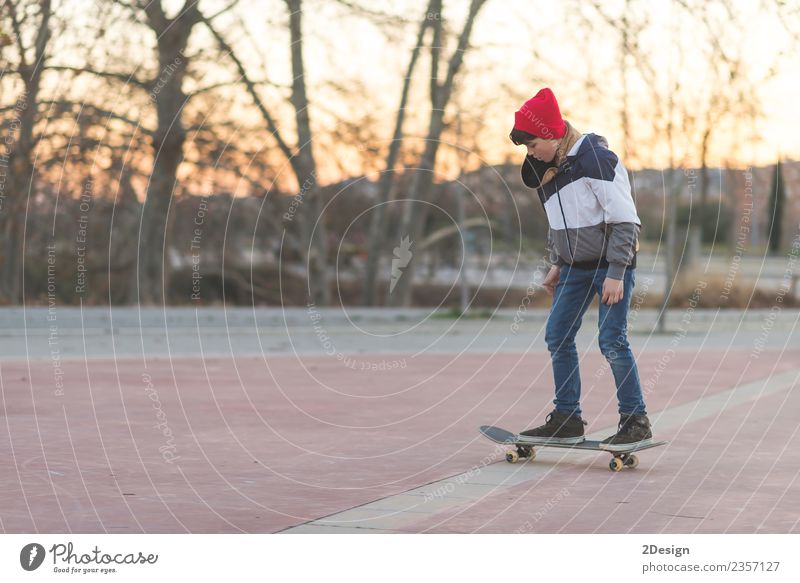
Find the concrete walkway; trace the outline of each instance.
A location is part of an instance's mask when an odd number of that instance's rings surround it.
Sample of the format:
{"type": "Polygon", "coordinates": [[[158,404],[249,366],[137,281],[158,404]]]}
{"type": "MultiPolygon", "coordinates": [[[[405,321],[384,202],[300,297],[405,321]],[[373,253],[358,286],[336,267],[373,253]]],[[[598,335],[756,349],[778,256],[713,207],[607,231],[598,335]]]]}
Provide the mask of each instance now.
{"type": "MultiPolygon", "coordinates": [[[[609,455],[539,447],[536,459],[515,465],[493,461],[508,448],[495,445],[486,459],[461,474],[295,527],[284,532],[347,532],[630,533],[726,533],[799,532],[800,516],[797,505],[800,454],[791,446],[797,430],[786,432],[791,425],[793,405],[800,405],[800,391],[792,391],[800,381],[800,368],[696,399],[651,415],[659,436],[675,436],[666,448],[640,452],[640,468],[615,475],[601,470],[609,455]],[[760,428],[754,427],[759,419],[768,421],[760,428]]],[[[598,440],[616,431],[613,426],[586,436],[598,440]]]]}

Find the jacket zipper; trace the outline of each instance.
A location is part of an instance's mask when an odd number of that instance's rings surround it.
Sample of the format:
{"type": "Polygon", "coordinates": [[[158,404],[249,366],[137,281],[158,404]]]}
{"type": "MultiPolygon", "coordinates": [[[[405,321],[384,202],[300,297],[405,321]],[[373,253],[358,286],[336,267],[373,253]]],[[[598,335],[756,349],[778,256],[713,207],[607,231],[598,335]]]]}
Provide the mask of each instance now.
{"type": "Polygon", "coordinates": [[[563,222],[564,222],[566,239],[567,239],[568,247],[570,255],[570,262],[574,264],[574,254],[572,249],[567,226],[565,215],[561,201],[560,196],[560,192],[557,188],[556,193],[558,200],[563,222]]]}

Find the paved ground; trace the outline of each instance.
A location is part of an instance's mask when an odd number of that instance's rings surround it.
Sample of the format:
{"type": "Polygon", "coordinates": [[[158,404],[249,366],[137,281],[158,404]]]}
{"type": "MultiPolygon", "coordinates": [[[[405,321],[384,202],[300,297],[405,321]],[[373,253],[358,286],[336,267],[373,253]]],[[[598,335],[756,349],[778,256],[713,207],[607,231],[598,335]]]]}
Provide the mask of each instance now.
{"type": "MultiPolygon", "coordinates": [[[[0,310],[0,402],[0,529],[9,532],[781,532],[800,532],[800,453],[792,446],[800,397],[800,349],[794,332],[799,313],[682,312],[674,314],[667,335],[649,334],[655,315],[643,311],[634,318],[632,340],[657,437],[670,440],[670,445],[641,453],[641,467],[614,474],[607,469],[608,455],[544,448],[532,463],[505,464],[501,449],[478,435],[477,426],[488,423],[519,429],[539,422],[551,406],[552,382],[542,336],[543,313],[528,313],[515,331],[512,311],[490,321],[424,319],[425,312],[358,312],[354,324],[336,312],[219,310],[121,311],[59,309],[51,321],[47,310],[0,310]]],[[[613,378],[596,349],[596,322],[588,318],[581,336],[584,410],[591,431],[602,437],[614,430],[613,378]]]]}

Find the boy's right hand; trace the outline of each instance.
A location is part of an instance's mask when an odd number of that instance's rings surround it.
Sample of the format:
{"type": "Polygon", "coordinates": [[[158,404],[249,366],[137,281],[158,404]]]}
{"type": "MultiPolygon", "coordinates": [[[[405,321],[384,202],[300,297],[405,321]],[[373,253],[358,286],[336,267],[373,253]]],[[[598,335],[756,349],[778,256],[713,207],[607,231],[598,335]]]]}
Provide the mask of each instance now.
{"type": "Polygon", "coordinates": [[[544,279],[542,283],[542,287],[544,287],[548,294],[552,296],[554,294],[554,290],[560,276],[560,266],[553,265],[544,279]]]}

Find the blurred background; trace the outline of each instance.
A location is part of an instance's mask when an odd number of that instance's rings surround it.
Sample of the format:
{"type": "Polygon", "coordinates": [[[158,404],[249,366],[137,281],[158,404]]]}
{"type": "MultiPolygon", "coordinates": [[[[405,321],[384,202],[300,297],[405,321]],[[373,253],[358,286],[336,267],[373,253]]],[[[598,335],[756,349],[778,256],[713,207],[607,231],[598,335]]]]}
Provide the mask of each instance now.
{"type": "Polygon", "coordinates": [[[360,0],[3,0],[0,20],[0,302],[6,305],[198,305],[443,307],[458,315],[550,303],[538,285],[545,267],[546,219],[534,191],[523,187],[518,171],[525,151],[508,140],[515,110],[544,85],[553,88],[565,117],[581,132],[603,134],[628,168],[642,226],[637,278],[644,307],[766,308],[798,305],[797,261],[800,248],[800,114],[796,105],[800,5],[787,2],[676,0],[649,1],[405,0],[385,3],[360,0]]]}

